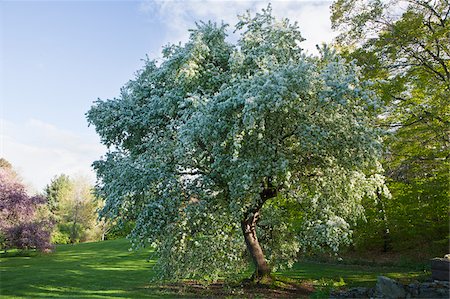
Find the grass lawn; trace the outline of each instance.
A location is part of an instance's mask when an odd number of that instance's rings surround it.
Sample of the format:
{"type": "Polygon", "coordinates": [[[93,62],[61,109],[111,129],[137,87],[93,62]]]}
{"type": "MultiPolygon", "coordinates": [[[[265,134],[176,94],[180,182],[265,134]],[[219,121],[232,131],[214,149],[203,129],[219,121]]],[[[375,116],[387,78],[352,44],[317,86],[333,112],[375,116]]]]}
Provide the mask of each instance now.
{"type": "Polygon", "coordinates": [[[375,266],[376,267],[367,266],[330,264],[314,262],[301,262],[295,264],[293,268],[277,274],[291,278],[301,280],[332,280],[337,282],[343,280],[346,286],[351,287],[362,286],[371,287],[375,285],[378,276],[383,275],[406,283],[415,280],[421,281],[431,277],[431,272],[427,270],[417,270],[417,267],[414,269],[402,267],[387,267],[375,266]]]}
{"type": "MultiPolygon", "coordinates": [[[[192,293],[179,293],[177,288],[163,288],[158,283],[150,282],[155,275],[153,268],[154,260],[147,261],[150,251],[128,252],[129,244],[127,240],[116,240],[102,242],[57,246],[55,253],[32,256],[26,256],[4,257],[0,258],[0,298],[164,298],[194,297],[192,293]]],[[[347,286],[373,285],[378,275],[384,275],[399,279],[419,279],[429,274],[421,270],[412,271],[407,268],[400,268],[336,265],[307,262],[303,262],[295,265],[293,269],[277,273],[276,275],[290,278],[291,280],[308,281],[319,288],[324,285],[328,285],[342,278],[347,286]]]]}

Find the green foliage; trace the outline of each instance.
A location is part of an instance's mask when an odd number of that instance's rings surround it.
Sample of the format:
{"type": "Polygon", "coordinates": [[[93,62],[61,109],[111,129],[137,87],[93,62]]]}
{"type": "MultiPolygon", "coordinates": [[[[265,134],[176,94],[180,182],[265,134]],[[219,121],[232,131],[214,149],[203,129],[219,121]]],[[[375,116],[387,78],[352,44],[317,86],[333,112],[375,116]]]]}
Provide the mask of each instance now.
{"type": "Polygon", "coordinates": [[[346,285],[345,281],[340,276],[339,281],[336,281],[332,279],[325,279],[323,278],[316,282],[316,291],[309,297],[312,299],[326,298],[330,298],[330,296],[331,292],[337,288],[342,287],[346,285]]]}
{"type": "Polygon", "coordinates": [[[62,205],[64,201],[67,201],[67,198],[72,190],[72,185],[70,179],[67,175],[62,174],[54,178],[49,185],[46,186],[45,191],[46,196],[48,204],[50,211],[54,214],[58,210],[60,205],[62,205]]]}
{"type": "Polygon", "coordinates": [[[276,198],[265,205],[262,211],[262,216],[258,226],[261,228],[258,232],[258,239],[260,240],[267,258],[269,260],[274,271],[280,269],[291,268],[293,264],[297,259],[299,252],[301,248],[298,233],[302,224],[302,213],[298,208],[298,203],[291,199],[282,199],[276,198]]]}
{"type": "Polygon", "coordinates": [[[390,134],[385,137],[386,152],[383,164],[388,178],[388,185],[394,200],[380,199],[383,204],[367,201],[365,207],[368,212],[367,223],[360,227],[357,238],[365,246],[383,244],[384,249],[402,250],[418,246],[430,250],[437,245],[436,250],[440,255],[448,251],[448,238],[449,234],[448,221],[449,208],[450,106],[448,102],[450,95],[450,26],[448,1],[441,0],[431,1],[418,0],[385,2],[376,0],[339,0],[334,2],[332,20],[335,28],[340,30],[339,45],[350,61],[354,60],[361,66],[363,76],[374,81],[373,89],[385,103],[385,110],[379,120],[379,125],[389,128],[390,134]]]}
{"type": "Polygon", "coordinates": [[[100,204],[94,197],[92,193],[92,187],[83,179],[72,179],[64,174],[54,178],[50,184],[46,187],[45,191],[51,216],[56,224],[55,228],[52,234],[52,241],[56,244],[61,244],[74,243],[88,241],[100,240],[105,223],[98,221],[98,217],[97,210],[100,204]]]}
{"type": "Polygon", "coordinates": [[[391,229],[391,237],[398,241],[399,250],[407,248],[414,248],[415,244],[411,242],[419,233],[421,242],[431,243],[435,241],[448,240],[448,218],[449,212],[448,201],[449,197],[448,188],[441,188],[448,184],[448,173],[447,176],[443,175],[435,180],[428,179],[407,184],[403,183],[391,183],[390,186],[397,199],[397,207],[388,206],[386,210],[391,212],[388,215],[389,222],[391,229]],[[445,180],[445,183],[439,180],[445,180]]]}
{"type": "Polygon", "coordinates": [[[200,278],[214,281],[221,275],[234,274],[247,268],[244,237],[253,236],[252,230],[268,243],[262,245],[271,266],[292,265],[298,251],[328,247],[335,251],[351,237],[350,224],[362,215],[361,199],[385,191],[379,160],[381,149],[378,129],[373,128],[373,118],[378,104],[372,92],[367,92],[366,82],[359,80],[356,66],[339,57],[331,48],[323,47],[319,57],[305,56],[298,44],[302,38],[297,26],[286,20],[274,20],[270,7],[255,16],[243,15],[236,27],[241,36],[235,46],[226,42],[226,26],[202,22],[191,33],[190,39],[185,45],[166,47],[162,63],[147,61],[143,69],[124,87],[118,99],[97,101],[87,114],[88,122],[94,125],[103,143],[110,148],[104,159],[94,162],[98,177],[97,193],[106,200],[102,215],[114,221],[136,221],[131,236],[135,246],[155,245],[159,257],[160,278],[200,278]],[[291,209],[301,210],[302,217],[292,223],[296,212],[286,210],[288,201],[291,209]],[[300,234],[293,229],[300,228],[300,234]]]}
{"type": "Polygon", "coordinates": [[[135,221],[126,221],[126,222],[119,224],[121,223],[114,224],[110,224],[105,234],[105,238],[106,240],[110,240],[121,239],[126,237],[130,234],[132,230],[135,225],[135,221]]]}
{"type": "Polygon", "coordinates": [[[429,258],[435,256],[441,256],[448,248],[448,219],[449,211],[448,202],[449,196],[447,187],[449,182],[448,173],[421,180],[415,180],[407,183],[403,182],[390,181],[388,184],[394,200],[385,200],[383,206],[384,213],[380,212],[380,203],[366,202],[365,204],[367,223],[360,223],[355,233],[356,243],[361,250],[369,250],[375,248],[383,248],[400,252],[409,252],[414,251],[418,248],[426,254],[423,258],[429,258]],[[388,234],[385,233],[388,228],[388,234]]]}
{"type": "Polygon", "coordinates": [[[52,232],[51,239],[51,243],[54,244],[69,244],[70,242],[70,231],[67,227],[67,225],[62,224],[58,224],[56,229],[52,232]]]}

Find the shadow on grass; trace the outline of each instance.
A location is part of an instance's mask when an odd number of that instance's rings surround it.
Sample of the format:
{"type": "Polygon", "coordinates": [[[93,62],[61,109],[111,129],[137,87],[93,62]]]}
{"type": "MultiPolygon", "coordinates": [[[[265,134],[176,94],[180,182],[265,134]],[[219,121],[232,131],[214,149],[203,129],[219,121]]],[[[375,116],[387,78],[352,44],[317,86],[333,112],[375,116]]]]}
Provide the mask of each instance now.
{"type": "Polygon", "coordinates": [[[58,246],[53,254],[29,257],[0,258],[0,270],[1,282],[0,293],[2,298],[20,297],[25,298],[54,298],[58,297],[89,298],[156,298],[166,297],[163,291],[159,291],[157,287],[149,288],[150,281],[155,275],[153,268],[154,260],[147,262],[149,252],[142,251],[136,252],[128,252],[129,243],[124,240],[119,240],[100,243],[86,243],[86,244],[58,246]]]}
{"type": "MultiPolygon", "coordinates": [[[[177,285],[151,283],[156,276],[154,265],[156,260],[149,259],[151,251],[128,252],[129,244],[126,240],[116,240],[96,243],[58,246],[53,254],[39,255],[31,257],[21,256],[0,258],[0,294],[2,298],[141,298],[192,298],[220,294],[233,296],[233,292],[240,289],[222,290],[214,290],[214,286],[210,289],[202,290],[185,284],[177,285]]],[[[276,273],[277,276],[289,277],[297,282],[304,281],[309,281],[311,286],[321,279],[328,279],[338,281],[343,278],[347,286],[365,286],[374,285],[378,275],[385,275],[394,278],[416,279],[425,274],[419,271],[411,272],[406,269],[378,268],[367,266],[332,265],[311,262],[303,262],[295,265],[293,269],[276,273]]],[[[222,284],[222,288],[227,287],[222,284]]]]}
{"type": "Polygon", "coordinates": [[[318,280],[325,279],[337,281],[343,279],[346,285],[351,287],[358,286],[371,286],[375,285],[378,276],[382,275],[406,281],[424,280],[430,277],[430,271],[412,271],[406,268],[390,267],[376,267],[351,265],[329,264],[313,262],[301,262],[294,265],[295,266],[291,269],[283,271],[277,274],[301,280],[318,280]]]}

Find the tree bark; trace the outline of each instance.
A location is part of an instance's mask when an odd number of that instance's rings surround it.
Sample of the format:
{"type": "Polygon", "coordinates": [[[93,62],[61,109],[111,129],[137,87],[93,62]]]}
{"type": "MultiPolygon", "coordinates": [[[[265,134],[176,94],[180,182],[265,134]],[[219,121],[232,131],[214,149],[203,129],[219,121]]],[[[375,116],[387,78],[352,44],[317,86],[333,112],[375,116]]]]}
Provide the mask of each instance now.
{"type": "Polygon", "coordinates": [[[71,235],[70,238],[71,240],[69,241],[73,244],[77,242],[76,241],[78,235],[76,226],[78,221],[78,213],[79,205],[78,200],[75,205],[75,211],[74,218],[73,222],[71,235]]]}
{"type": "Polygon", "coordinates": [[[260,194],[260,200],[257,206],[247,212],[244,216],[244,220],[241,221],[241,226],[244,237],[246,243],[247,249],[251,256],[255,267],[255,271],[252,278],[257,281],[261,281],[263,279],[270,279],[271,269],[267,263],[265,259],[263,251],[259,243],[256,233],[256,228],[260,215],[260,211],[262,207],[267,200],[276,196],[277,192],[271,185],[269,181],[266,187],[260,194]]]}
{"type": "Polygon", "coordinates": [[[391,243],[390,232],[387,218],[385,208],[384,202],[381,194],[379,193],[377,194],[378,200],[378,209],[383,222],[382,234],[383,240],[383,252],[387,252],[390,251],[391,247],[391,243]]]}
{"type": "Polygon", "coordinates": [[[256,224],[259,218],[259,211],[250,216],[245,220],[241,221],[241,225],[247,247],[252,259],[255,266],[255,272],[252,279],[260,280],[262,278],[270,276],[271,269],[269,267],[265,259],[264,254],[257,238],[256,233],[256,224]]]}

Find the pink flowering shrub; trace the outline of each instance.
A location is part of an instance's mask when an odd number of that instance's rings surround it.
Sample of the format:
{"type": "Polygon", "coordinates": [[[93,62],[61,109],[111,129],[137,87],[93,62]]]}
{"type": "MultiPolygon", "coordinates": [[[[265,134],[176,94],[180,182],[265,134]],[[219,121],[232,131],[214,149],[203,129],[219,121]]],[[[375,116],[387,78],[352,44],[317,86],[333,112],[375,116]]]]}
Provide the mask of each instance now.
{"type": "Polygon", "coordinates": [[[53,247],[49,242],[51,233],[51,223],[47,221],[36,221],[34,222],[27,222],[16,225],[9,228],[6,233],[9,241],[8,244],[10,247],[24,249],[36,249],[43,252],[50,252],[53,247]]]}
{"type": "Polygon", "coordinates": [[[40,196],[28,196],[24,186],[20,182],[11,168],[0,167],[0,234],[1,246],[5,248],[34,249],[46,252],[50,251],[53,247],[50,243],[50,236],[52,224],[50,221],[36,219],[36,213],[37,209],[40,205],[45,203],[45,198],[40,196]]]}

